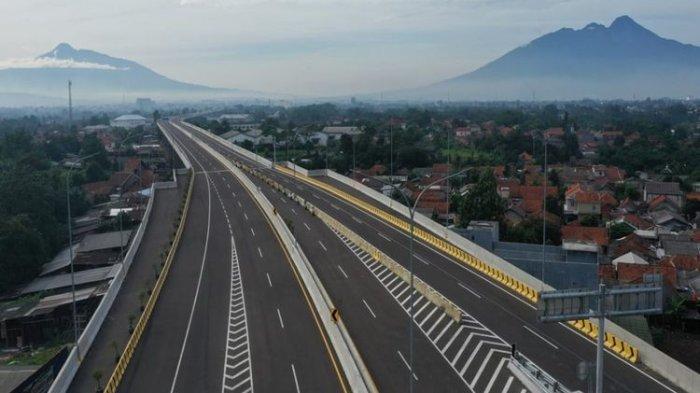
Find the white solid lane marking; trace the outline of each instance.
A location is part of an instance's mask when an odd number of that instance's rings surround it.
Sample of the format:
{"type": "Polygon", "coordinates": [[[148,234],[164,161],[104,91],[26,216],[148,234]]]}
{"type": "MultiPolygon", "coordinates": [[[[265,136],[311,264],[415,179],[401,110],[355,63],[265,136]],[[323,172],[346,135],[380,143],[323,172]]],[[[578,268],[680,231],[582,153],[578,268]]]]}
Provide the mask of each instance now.
{"type": "Polygon", "coordinates": [[[297,393],[300,393],[300,390],[296,372],[294,364],[291,364],[291,367],[297,393]]]}
{"type": "Polygon", "coordinates": [[[252,236],[255,236],[255,233],[253,228],[251,226],[250,230],[252,234],[252,236]]]}
{"type": "Polygon", "coordinates": [[[417,254],[414,254],[414,257],[418,260],[426,265],[430,265],[430,263],[421,256],[417,254]]]}
{"type": "Polygon", "coordinates": [[[277,308],[277,312],[280,324],[282,329],[284,329],[284,325],[281,313],[279,309],[280,308],[277,308]]]}
{"type": "Polygon", "coordinates": [[[307,225],[308,224],[304,222],[303,224],[309,232],[310,230],[311,232],[311,228],[307,225]]]}
{"type": "Polygon", "coordinates": [[[458,285],[472,294],[478,298],[481,299],[482,297],[477,293],[471,289],[469,288],[465,285],[461,283],[458,283],[458,285]]]}
{"type": "Polygon", "coordinates": [[[318,242],[320,246],[325,250],[323,251],[327,251],[327,249],[325,245],[319,240],[318,242]]]}
{"type": "Polygon", "coordinates": [[[371,308],[365,300],[366,299],[362,299],[362,301],[365,306],[369,312],[372,316],[374,318],[376,318],[376,316],[372,309],[371,308]]]}
{"type": "Polygon", "coordinates": [[[347,279],[349,278],[345,271],[344,271],[340,265],[337,265],[338,268],[345,278],[347,279]]]}
{"type": "Polygon", "coordinates": [[[263,255],[260,248],[261,247],[257,247],[258,252],[260,257],[261,257],[262,259],[263,255]]]}
{"type": "Polygon", "coordinates": [[[397,353],[404,364],[409,371],[410,372],[412,372],[412,375],[415,380],[418,381],[418,377],[416,375],[414,371],[413,373],[409,364],[404,357],[402,353],[398,350],[397,349],[397,353]]]}
{"type": "Polygon", "coordinates": [[[267,278],[269,286],[272,287],[272,284],[271,279],[269,273],[266,273],[267,278]]]}
{"type": "Polygon", "coordinates": [[[391,242],[392,240],[386,236],[382,233],[381,232],[377,232],[378,235],[387,241],[391,242]]]}
{"type": "MultiPolygon", "coordinates": [[[[170,393],[173,393],[175,389],[181,365],[188,339],[189,334],[198,297],[200,291],[208,247],[208,243],[210,234],[211,222],[211,189],[208,183],[207,185],[208,193],[208,214],[206,234],[199,275],[190,313],[181,348],[177,364],[170,391],[170,393]]],[[[206,180],[209,180],[209,176],[205,173],[206,180]]],[[[204,169],[202,165],[198,163],[202,169],[204,169]]]]}
{"type": "Polygon", "coordinates": [[[551,342],[527,326],[525,325],[523,325],[524,328],[534,335],[539,338],[546,343],[551,346],[555,349],[559,349],[556,345],[551,342]]]}

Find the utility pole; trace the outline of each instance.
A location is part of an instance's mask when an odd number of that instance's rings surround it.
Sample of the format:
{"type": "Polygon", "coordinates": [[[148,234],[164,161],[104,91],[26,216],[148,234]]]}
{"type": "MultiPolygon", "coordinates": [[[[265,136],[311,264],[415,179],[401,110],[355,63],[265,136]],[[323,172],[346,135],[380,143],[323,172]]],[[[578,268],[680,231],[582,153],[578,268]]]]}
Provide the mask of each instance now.
{"type": "Polygon", "coordinates": [[[543,286],[545,282],[545,278],[544,276],[545,272],[546,250],[546,208],[547,186],[547,140],[546,133],[543,134],[544,146],[544,154],[543,193],[542,221],[542,257],[541,276],[541,280],[543,286]]]}
{"type": "Polygon", "coordinates": [[[72,102],[72,82],[70,79],[68,82],[68,90],[69,110],[69,130],[72,130],[73,124],[72,102]]]}

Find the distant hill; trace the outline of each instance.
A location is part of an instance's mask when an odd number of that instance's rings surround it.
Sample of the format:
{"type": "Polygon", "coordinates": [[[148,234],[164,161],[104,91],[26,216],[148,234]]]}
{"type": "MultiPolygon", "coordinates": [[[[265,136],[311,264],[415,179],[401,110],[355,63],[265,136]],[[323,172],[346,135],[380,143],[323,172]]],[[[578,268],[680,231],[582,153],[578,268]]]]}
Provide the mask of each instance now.
{"type": "Polygon", "coordinates": [[[235,96],[245,93],[235,89],[220,89],[199,85],[180,82],[161,75],[154,71],[133,61],[116,58],[90,50],[76,49],[65,43],[61,43],[51,51],[30,60],[17,63],[0,70],[0,95],[22,94],[26,100],[32,96],[43,97],[42,103],[46,102],[47,97],[60,97],[64,99],[67,95],[67,81],[72,79],[74,90],[74,97],[80,100],[110,102],[121,101],[126,94],[131,102],[137,95],[167,100],[217,98],[235,96]]]}
{"type": "Polygon", "coordinates": [[[637,23],[628,16],[620,16],[608,27],[593,22],[578,30],[564,28],[536,39],[527,44],[512,51],[474,71],[425,87],[400,91],[390,95],[398,98],[421,99],[512,100],[574,99],[587,98],[614,99],[618,98],[675,97],[700,96],[700,47],[662,38],[637,23]]]}

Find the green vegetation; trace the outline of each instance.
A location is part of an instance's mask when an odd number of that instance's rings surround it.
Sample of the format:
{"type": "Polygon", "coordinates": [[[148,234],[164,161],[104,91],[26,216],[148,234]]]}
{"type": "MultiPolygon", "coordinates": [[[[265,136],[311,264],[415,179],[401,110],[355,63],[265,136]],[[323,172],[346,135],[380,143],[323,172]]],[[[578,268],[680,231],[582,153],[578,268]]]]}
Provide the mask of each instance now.
{"type": "Polygon", "coordinates": [[[0,363],[4,365],[25,366],[42,366],[57,354],[65,345],[63,344],[52,344],[49,346],[37,348],[39,349],[26,352],[21,352],[0,363]]]}
{"type": "Polygon", "coordinates": [[[39,124],[34,118],[24,118],[24,120],[0,121],[0,293],[33,278],[44,264],[66,243],[66,179],[69,175],[68,170],[56,165],[51,161],[59,161],[68,154],[96,154],[82,164],[84,169],[73,169],[70,192],[73,217],[83,213],[89,206],[79,185],[96,178],[103,179],[110,165],[103,147],[96,137],[85,137],[81,144],[74,133],[66,132],[52,136],[42,143],[37,142],[33,136],[39,124]]]}
{"type": "Polygon", "coordinates": [[[455,196],[452,202],[461,218],[460,223],[465,227],[471,220],[480,220],[501,221],[506,208],[505,201],[498,195],[496,179],[490,171],[483,171],[480,175],[475,187],[464,197],[455,196]]]}

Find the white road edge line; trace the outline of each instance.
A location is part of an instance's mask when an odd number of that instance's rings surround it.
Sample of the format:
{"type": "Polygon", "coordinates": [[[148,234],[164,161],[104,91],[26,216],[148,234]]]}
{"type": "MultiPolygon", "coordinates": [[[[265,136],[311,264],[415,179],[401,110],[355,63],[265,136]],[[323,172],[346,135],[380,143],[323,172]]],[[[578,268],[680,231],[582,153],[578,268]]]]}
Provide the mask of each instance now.
{"type": "Polygon", "coordinates": [[[458,285],[472,294],[478,298],[481,299],[482,297],[477,293],[471,289],[467,287],[467,286],[460,282],[458,285]]]}
{"type": "Polygon", "coordinates": [[[527,326],[525,325],[523,325],[524,328],[537,337],[555,349],[559,350],[559,347],[554,344],[550,341],[545,338],[541,335],[536,332],[527,326]]]}

